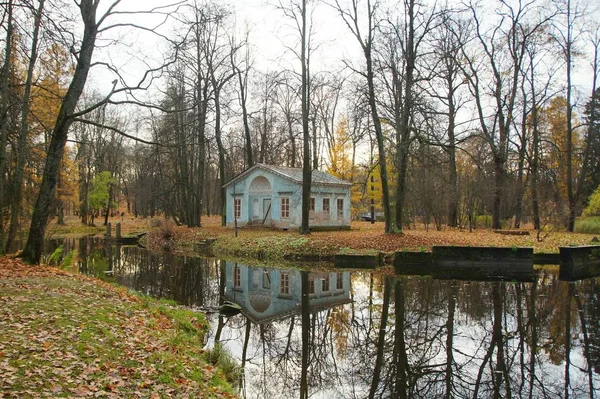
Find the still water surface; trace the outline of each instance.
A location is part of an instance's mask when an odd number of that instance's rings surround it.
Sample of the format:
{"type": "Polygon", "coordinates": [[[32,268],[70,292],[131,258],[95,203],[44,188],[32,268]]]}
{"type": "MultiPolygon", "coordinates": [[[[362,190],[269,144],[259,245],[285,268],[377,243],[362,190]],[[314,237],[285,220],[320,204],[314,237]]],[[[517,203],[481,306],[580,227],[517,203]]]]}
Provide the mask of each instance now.
{"type": "Polygon", "coordinates": [[[107,245],[100,238],[61,241],[66,251],[78,250],[80,272],[106,278],[153,297],[173,299],[181,304],[203,310],[215,310],[226,300],[237,302],[243,313],[227,318],[216,312],[208,314],[211,328],[205,345],[210,348],[219,342],[231,353],[243,370],[243,379],[239,384],[240,396],[247,398],[296,398],[301,397],[332,398],[568,398],[587,398],[600,396],[600,286],[598,278],[569,283],[560,281],[557,272],[546,270],[538,273],[534,282],[477,282],[433,279],[429,277],[386,276],[379,271],[341,271],[333,269],[316,272],[304,272],[291,268],[252,267],[219,259],[155,254],[141,248],[107,245]]]}

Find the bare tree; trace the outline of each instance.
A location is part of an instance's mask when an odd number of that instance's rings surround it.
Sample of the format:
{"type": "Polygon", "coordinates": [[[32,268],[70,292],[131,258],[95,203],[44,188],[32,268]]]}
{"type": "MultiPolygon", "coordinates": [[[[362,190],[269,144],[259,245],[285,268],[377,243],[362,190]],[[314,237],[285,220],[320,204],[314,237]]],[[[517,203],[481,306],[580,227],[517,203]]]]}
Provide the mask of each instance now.
{"type": "Polygon", "coordinates": [[[383,195],[383,207],[385,222],[385,232],[388,234],[396,232],[397,228],[391,214],[391,205],[387,166],[387,159],[383,132],[377,106],[377,100],[375,90],[375,81],[373,61],[374,55],[374,44],[375,34],[377,27],[376,15],[379,3],[377,0],[366,0],[364,13],[359,8],[361,0],[351,0],[348,7],[343,6],[339,0],[335,0],[334,6],[344,21],[350,31],[359,43],[363,54],[365,58],[366,67],[366,71],[359,72],[365,79],[367,83],[368,93],[368,98],[372,121],[374,126],[378,149],[379,163],[383,195]],[[363,23],[362,19],[363,15],[366,19],[366,31],[361,27],[363,23]]]}
{"type": "Polygon", "coordinates": [[[464,53],[468,66],[465,74],[468,79],[471,92],[474,97],[482,135],[489,145],[494,161],[494,175],[495,181],[492,211],[492,228],[501,229],[501,206],[505,191],[506,164],[508,157],[508,146],[515,113],[515,106],[521,77],[520,72],[524,59],[526,46],[532,37],[546,22],[550,18],[544,16],[533,2],[516,4],[515,7],[503,1],[496,13],[498,19],[486,30],[481,22],[481,11],[472,2],[468,7],[475,25],[475,39],[479,46],[479,54],[464,53]],[[541,17],[531,24],[527,24],[527,18],[533,15],[541,17]],[[493,105],[489,109],[486,100],[487,93],[493,105]],[[488,83],[486,76],[490,79],[488,83]]]}
{"type": "MultiPolygon", "coordinates": [[[[236,60],[236,52],[231,52],[231,63],[232,67],[236,72],[238,78],[239,88],[239,101],[242,112],[242,119],[244,131],[244,142],[247,167],[252,167],[255,161],[253,154],[251,133],[249,124],[248,103],[248,79],[252,66],[252,62],[250,54],[250,48],[248,43],[249,35],[249,31],[246,31],[246,36],[244,42],[240,44],[243,45],[245,50],[243,63],[236,60]]],[[[235,46],[232,42],[232,47],[236,47],[235,46]]]]}
{"type": "Polygon", "coordinates": [[[578,202],[577,194],[574,185],[573,158],[573,136],[574,132],[573,119],[574,104],[573,103],[573,90],[572,75],[573,63],[575,55],[575,43],[579,36],[578,32],[576,32],[576,23],[582,18],[584,11],[581,7],[579,1],[572,5],[572,0],[565,0],[556,3],[560,14],[565,20],[555,19],[556,29],[556,42],[561,50],[566,68],[566,73],[565,77],[566,81],[565,87],[567,104],[566,115],[567,120],[565,157],[566,155],[566,182],[568,206],[568,216],[567,227],[568,231],[573,232],[575,223],[577,202],[578,202]]]}
{"type": "Polygon", "coordinates": [[[294,29],[299,36],[300,48],[299,50],[287,46],[288,49],[292,51],[299,60],[301,65],[300,75],[301,79],[301,114],[303,137],[303,172],[301,225],[300,234],[309,234],[309,215],[310,197],[312,178],[312,172],[310,143],[311,141],[309,120],[310,114],[310,97],[311,99],[310,86],[311,79],[310,72],[310,59],[313,49],[311,40],[313,31],[312,20],[312,14],[316,3],[312,0],[290,0],[289,5],[280,0],[278,8],[291,22],[294,26],[294,29]]]}
{"type": "Polygon", "coordinates": [[[465,105],[467,101],[461,94],[461,89],[465,84],[461,70],[464,60],[461,59],[461,49],[466,43],[469,37],[469,27],[467,22],[454,16],[453,10],[444,10],[440,16],[440,23],[435,31],[432,45],[436,56],[435,61],[430,67],[430,73],[436,78],[429,81],[427,89],[431,97],[441,103],[441,109],[435,113],[443,118],[444,122],[447,126],[445,130],[445,137],[436,139],[448,156],[448,185],[449,196],[447,216],[447,224],[452,227],[457,227],[459,220],[459,201],[457,163],[457,151],[461,140],[458,129],[460,125],[458,113],[465,105]]]}
{"type": "MultiPolygon", "coordinates": [[[[55,124],[52,130],[48,147],[46,161],[38,196],[34,208],[28,238],[23,251],[19,256],[31,263],[39,263],[42,252],[43,241],[53,202],[60,170],[60,166],[68,136],[69,129],[73,122],[80,120],[87,113],[108,103],[114,94],[131,92],[137,89],[146,88],[149,81],[154,80],[156,69],[150,69],[146,71],[136,85],[116,89],[117,79],[113,83],[113,87],[104,100],[87,109],[76,111],[78,101],[84,89],[90,69],[98,35],[116,27],[122,27],[122,23],[115,21],[110,22],[110,16],[125,16],[137,13],[117,10],[121,0],[115,0],[101,4],[106,11],[102,14],[98,15],[97,11],[100,6],[101,0],[81,0],[78,4],[79,11],[83,28],[83,33],[77,52],[74,44],[72,48],[77,61],[71,82],[62,100],[55,124]]],[[[140,25],[134,25],[139,28],[151,32],[155,32],[155,28],[145,28],[140,25]]],[[[170,7],[165,5],[154,10],[164,10],[170,7]]],[[[124,132],[119,132],[127,137],[132,137],[124,132]]],[[[118,71],[114,68],[109,67],[114,72],[118,71]]]]}
{"type": "Polygon", "coordinates": [[[10,70],[12,58],[13,46],[13,0],[8,0],[5,6],[2,21],[2,26],[5,26],[6,34],[3,65],[0,74],[0,253],[4,252],[4,244],[5,240],[4,233],[4,203],[5,198],[4,179],[6,163],[6,147],[8,138],[9,126],[9,80],[10,70]]]}
{"type": "Polygon", "coordinates": [[[407,179],[410,145],[415,135],[411,134],[415,129],[415,122],[418,112],[418,97],[416,93],[416,87],[421,79],[426,79],[419,69],[418,61],[422,58],[426,44],[425,41],[434,27],[437,19],[437,13],[436,9],[426,10],[425,6],[413,0],[407,0],[403,2],[404,8],[403,13],[406,20],[402,22],[389,20],[383,27],[387,45],[388,57],[384,65],[391,75],[391,79],[386,85],[391,93],[392,101],[390,116],[390,120],[396,135],[396,156],[397,178],[395,215],[396,227],[401,231],[403,227],[407,186],[407,179]]]}

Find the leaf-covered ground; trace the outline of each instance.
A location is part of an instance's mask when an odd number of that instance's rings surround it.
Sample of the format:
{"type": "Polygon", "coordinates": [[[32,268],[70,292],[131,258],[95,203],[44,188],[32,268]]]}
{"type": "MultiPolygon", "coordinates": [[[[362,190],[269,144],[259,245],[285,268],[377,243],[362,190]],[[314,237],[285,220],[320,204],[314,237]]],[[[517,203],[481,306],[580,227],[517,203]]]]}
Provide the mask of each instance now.
{"type": "MultiPolygon", "coordinates": [[[[380,222],[374,223],[353,221],[349,231],[336,231],[314,232],[307,236],[300,235],[297,231],[284,231],[259,227],[239,229],[237,238],[232,229],[220,226],[220,216],[202,217],[202,227],[196,228],[177,226],[161,217],[151,218],[137,218],[127,215],[123,218],[119,217],[110,218],[111,224],[121,223],[123,235],[146,231],[151,233],[144,239],[144,244],[155,251],[169,250],[181,254],[197,252],[202,247],[197,245],[206,239],[217,239],[213,247],[217,255],[226,255],[238,257],[247,257],[278,261],[287,256],[300,258],[314,255],[330,257],[339,253],[375,253],[382,252],[390,254],[396,251],[430,251],[432,246],[441,245],[470,246],[533,247],[536,253],[558,253],[558,246],[579,245],[589,245],[595,235],[571,233],[555,231],[549,233],[543,232],[538,241],[537,232],[532,229],[522,229],[530,235],[500,235],[488,229],[477,229],[472,232],[445,227],[441,232],[432,228],[425,230],[420,226],[410,229],[405,229],[402,234],[384,234],[384,224],[380,222]]],[[[67,217],[67,225],[58,227],[53,224],[56,235],[61,236],[76,234],[82,228],[79,220],[75,217],[67,217]]]]}
{"type": "Polygon", "coordinates": [[[280,259],[284,254],[299,255],[322,255],[329,256],[339,253],[368,253],[377,252],[392,253],[396,251],[430,251],[432,246],[441,245],[470,246],[525,247],[533,247],[536,253],[558,253],[558,246],[579,245],[589,245],[595,235],[560,232],[552,232],[539,241],[535,230],[526,230],[530,235],[501,235],[490,230],[480,229],[471,232],[448,228],[442,231],[418,229],[404,230],[403,234],[384,234],[384,223],[353,222],[350,231],[331,231],[313,232],[305,237],[294,231],[284,231],[262,228],[241,228],[238,233],[238,237],[234,237],[234,230],[220,226],[220,219],[216,217],[203,217],[201,228],[169,227],[166,236],[164,228],[159,228],[151,232],[148,238],[148,245],[153,248],[164,249],[165,235],[170,242],[168,247],[180,252],[193,251],[195,244],[205,239],[216,238],[215,248],[218,254],[258,257],[269,259],[280,259]]]}
{"type": "Polygon", "coordinates": [[[219,398],[232,397],[231,388],[222,372],[206,360],[208,353],[202,350],[206,321],[201,315],[148,299],[130,295],[127,291],[87,277],[70,274],[54,268],[28,266],[10,258],[0,257],[0,398],[76,397],[127,398],[154,398],[177,397],[219,398]]]}

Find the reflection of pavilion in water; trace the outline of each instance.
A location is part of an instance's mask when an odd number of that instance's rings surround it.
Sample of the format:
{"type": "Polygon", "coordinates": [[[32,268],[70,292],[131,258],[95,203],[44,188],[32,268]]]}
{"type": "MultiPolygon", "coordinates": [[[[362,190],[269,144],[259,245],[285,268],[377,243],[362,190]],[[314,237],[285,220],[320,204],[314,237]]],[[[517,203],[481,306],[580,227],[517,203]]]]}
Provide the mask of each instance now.
{"type": "MultiPolygon", "coordinates": [[[[242,306],[242,313],[254,323],[263,323],[286,318],[301,313],[301,271],[294,269],[280,269],[257,267],[253,267],[231,262],[226,262],[226,281],[225,298],[242,306]]],[[[351,302],[349,294],[350,290],[350,272],[308,272],[309,308],[311,312],[323,310],[351,302]]]]}

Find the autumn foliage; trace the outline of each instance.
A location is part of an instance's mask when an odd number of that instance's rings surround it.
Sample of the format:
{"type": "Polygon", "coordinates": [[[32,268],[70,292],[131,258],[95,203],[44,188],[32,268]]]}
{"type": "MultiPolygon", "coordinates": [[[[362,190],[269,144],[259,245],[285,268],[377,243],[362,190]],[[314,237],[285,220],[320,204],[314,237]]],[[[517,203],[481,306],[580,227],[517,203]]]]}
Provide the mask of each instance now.
{"type": "Polygon", "coordinates": [[[0,256],[0,397],[14,398],[31,397],[69,397],[142,398],[197,397],[225,398],[233,396],[219,369],[205,359],[205,352],[202,348],[206,322],[202,316],[130,294],[123,288],[117,288],[98,280],[48,267],[32,267],[10,258],[0,256]]]}

